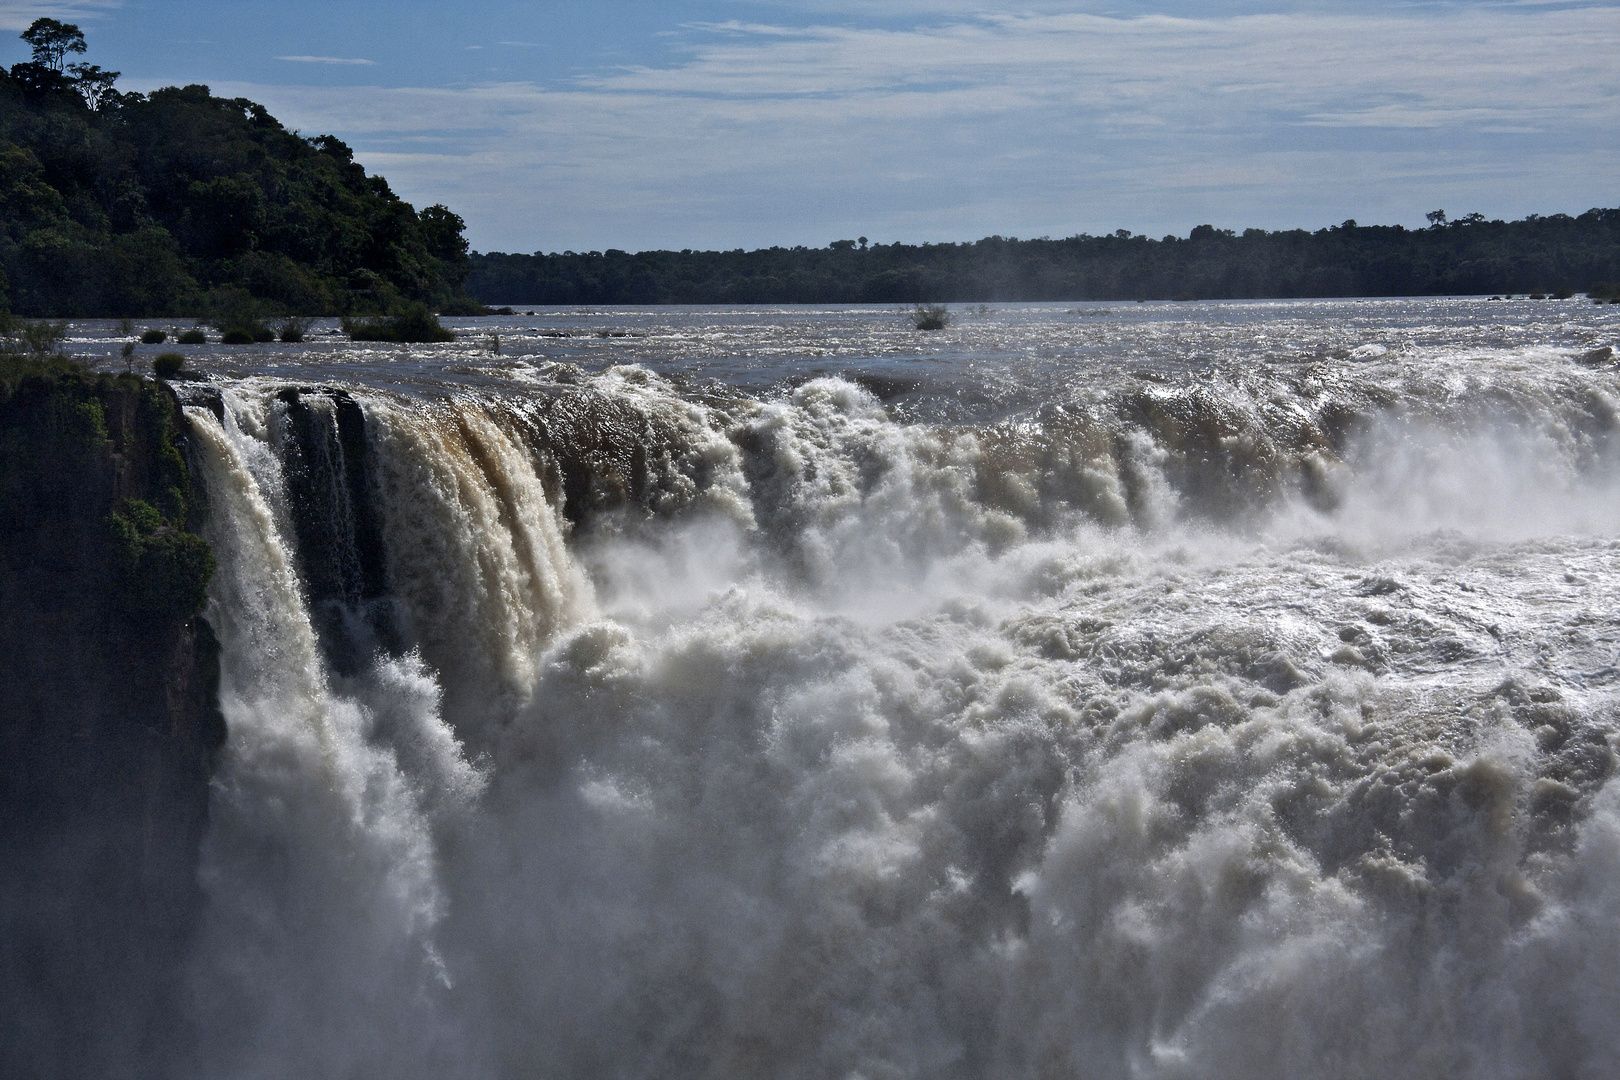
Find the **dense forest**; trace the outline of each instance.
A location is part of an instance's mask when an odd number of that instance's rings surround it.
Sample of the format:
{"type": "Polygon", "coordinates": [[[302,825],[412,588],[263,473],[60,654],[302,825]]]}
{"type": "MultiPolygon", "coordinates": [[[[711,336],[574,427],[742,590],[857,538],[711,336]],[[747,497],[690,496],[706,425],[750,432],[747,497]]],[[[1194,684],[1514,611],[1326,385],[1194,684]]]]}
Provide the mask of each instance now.
{"type": "Polygon", "coordinates": [[[307,138],[285,128],[258,103],[214,97],[206,86],[169,87],[145,95],[117,91],[117,73],[65,60],[87,48],[78,27],[41,18],[22,37],[33,46],[33,60],[0,70],[0,309],[31,316],[144,316],[232,312],[236,315],[387,313],[425,303],[442,312],[482,310],[460,290],[468,266],[462,219],[441,205],[418,211],[395,195],[381,176],[368,176],[344,142],[330,136],[307,138]]]}
{"type": "Polygon", "coordinates": [[[145,95],[116,89],[117,73],[67,59],[88,49],[78,27],[40,18],[24,35],[34,59],[0,71],[0,310],[33,317],[201,315],[260,329],[269,315],[389,315],[398,323],[362,323],[361,331],[408,337],[439,331],[428,313],[474,314],[488,304],[864,303],[1243,298],[1613,291],[1620,278],[1620,208],[1530,217],[1513,222],[1432,212],[1428,228],[1344,224],[1311,232],[1194,228],[1189,236],[1154,239],[1121,230],[1108,235],[913,245],[837,240],[825,248],[469,255],[462,219],[441,204],[417,211],[358,163],[342,140],[291,132],[254,101],[214,97],[206,86],[168,87],[145,95]]]}
{"type": "Polygon", "coordinates": [[[1620,280],[1620,209],[1594,209],[1575,217],[1563,214],[1506,222],[1471,214],[1452,221],[1436,210],[1425,229],[1345,223],[1313,232],[1246,230],[1240,235],[1203,224],[1186,237],[1149,238],[1121,230],[1110,235],[1024,240],[994,236],[973,243],[908,245],[839,240],[824,248],[801,247],[729,252],[676,251],[507,254],[474,254],[467,292],[487,304],[874,303],[1262,298],[1579,292],[1620,280]]]}

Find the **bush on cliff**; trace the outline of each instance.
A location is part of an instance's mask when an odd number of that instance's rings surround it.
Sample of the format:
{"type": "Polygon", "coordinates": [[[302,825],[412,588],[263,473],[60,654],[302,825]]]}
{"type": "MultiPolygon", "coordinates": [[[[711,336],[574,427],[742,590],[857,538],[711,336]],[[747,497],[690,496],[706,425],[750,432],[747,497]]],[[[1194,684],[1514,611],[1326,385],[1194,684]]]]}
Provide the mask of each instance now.
{"type": "Polygon", "coordinates": [[[148,633],[171,633],[199,613],[215,566],[210,545],[188,530],[191,509],[189,472],[176,440],[181,437],[177,404],[167,387],[129,375],[93,374],[67,359],[13,356],[0,356],[0,563],[9,563],[16,552],[44,550],[50,560],[85,571],[100,565],[114,613],[148,633]],[[25,536],[73,536],[73,546],[37,545],[25,536]]]}
{"type": "Polygon", "coordinates": [[[55,354],[59,345],[67,338],[67,326],[64,322],[9,320],[5,330],[4,351],[42,357],[55,354]]]}
{"type": "Polygon", "coordinates": [[[107,518],[118,581],[129,609],[140,618],[163,622],[186,621],[201,613],[207,599],[207,587],[217,566],[211,547],[202,538],[174,527],[156,508],[142,500],[130,500],[107,518]]]}

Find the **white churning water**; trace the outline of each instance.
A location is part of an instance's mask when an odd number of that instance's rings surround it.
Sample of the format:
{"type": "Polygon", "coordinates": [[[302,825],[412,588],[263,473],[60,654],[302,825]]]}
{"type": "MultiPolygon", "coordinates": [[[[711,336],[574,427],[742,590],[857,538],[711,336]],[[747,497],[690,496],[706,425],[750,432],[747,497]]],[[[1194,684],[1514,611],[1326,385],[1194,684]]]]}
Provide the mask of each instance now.
{"type": "Polygon", "coordinates": [[[186,393],[219,569],[207,614],[222,640],[228,728],[204,854],[207,917],[191,962],[193,1031],[176,1060],[199,1076],[493,1077],[1605,1077],[1620,1048],[1620,562],[1620,377],[1602,311],[1408,302],[1367,310],[1311,304],[970,314],[935,340],[897,330],[886,312],[818,312],[750,313],[549,313],[501,330],[505,356],[477,352],[477,341],[370,360],[338,350],[222,358],[231,375],[186,393]]]}

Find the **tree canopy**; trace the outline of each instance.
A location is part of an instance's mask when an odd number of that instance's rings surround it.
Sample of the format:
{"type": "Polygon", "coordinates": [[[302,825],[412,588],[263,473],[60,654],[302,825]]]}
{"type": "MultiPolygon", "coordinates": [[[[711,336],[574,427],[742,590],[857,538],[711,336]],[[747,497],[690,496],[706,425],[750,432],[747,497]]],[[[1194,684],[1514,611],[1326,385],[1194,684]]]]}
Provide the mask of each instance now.
{"type": "Polygon", "coordinates": [[[822,248],[794,247],[747,251],[625,251],[473,255],[468,292],[487,304],[880,303],[1393,296],[1587,291],[1602,282],[1620,282],[1620,209],[1593,209],[1575,217],[1563,213],[1506,223],[1471,214],[1448,221],[1443,211],[1431,212],[1427,229],[1345,223],[1315,231],[1224,230],[1201,224],[1186,237],[1149,238],[1121,230],[1107,235],[1025,240],[995,236],[968,243],[870,245],[842,239],[822,248]]]}
{"type": "Polygon", "coordinates": [[[79,27],[48,18],[39,18],[20,37],[33,48],[33,62],[57,72],[63,71],[65,58],[68,53],[82,54],[87,51],[87,43],[79,27]]]}
{"type": "Polygon", "coordinates": [[[216,97],[207,86],[168,87],[145,95],[116,90],[117,74],[89,64],[64,64],[67,56],[85,51],[83,34],[73,25],[40,18],[21,36],[34,47],[34,60],[0,70],[0,301],[21,314],[52,317],[199,314],[247,300],[269,313],[320,314],[387,313],[414,301],[447,312],[478,309],[460,289],[468,267],[462,219],[443,205],[418,212],[354,160],[353,150],[332,135],[305,137],[282,126],[263,106],[245,99],[216,97]]]}

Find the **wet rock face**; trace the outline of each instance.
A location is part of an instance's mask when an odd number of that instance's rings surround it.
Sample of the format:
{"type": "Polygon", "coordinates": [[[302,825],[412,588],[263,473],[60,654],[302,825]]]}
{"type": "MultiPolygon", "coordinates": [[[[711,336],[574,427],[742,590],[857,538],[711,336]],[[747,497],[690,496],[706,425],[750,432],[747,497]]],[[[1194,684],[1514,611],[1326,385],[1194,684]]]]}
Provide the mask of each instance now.
{"type": "Polygon", "coordinates": [[[298,547],[300,574],[324,654],[337,673],[352,676],[379,650],[396,656],[402,649],[387,591],[382,522],[375,503],[364,417],[360,405],[345,391],[335,388],[288,389],[278,394],[279,447],[298,547]]]}
{"type": "Polygon", "coordinates": [[[212,565],[212,552],[185,528],[195,511],[174,404],[166,390],[130,377],[97,378],[69,373],[0,385],[0,735],[0,1011],[0,1073],[46,1077],[149,1075],[154,1034],[170,1017],[177,964],[198,909],[197,853],[206,824],[211,765],[226,736],[218,703],[219,647],[196,602],[212,565]]]}

